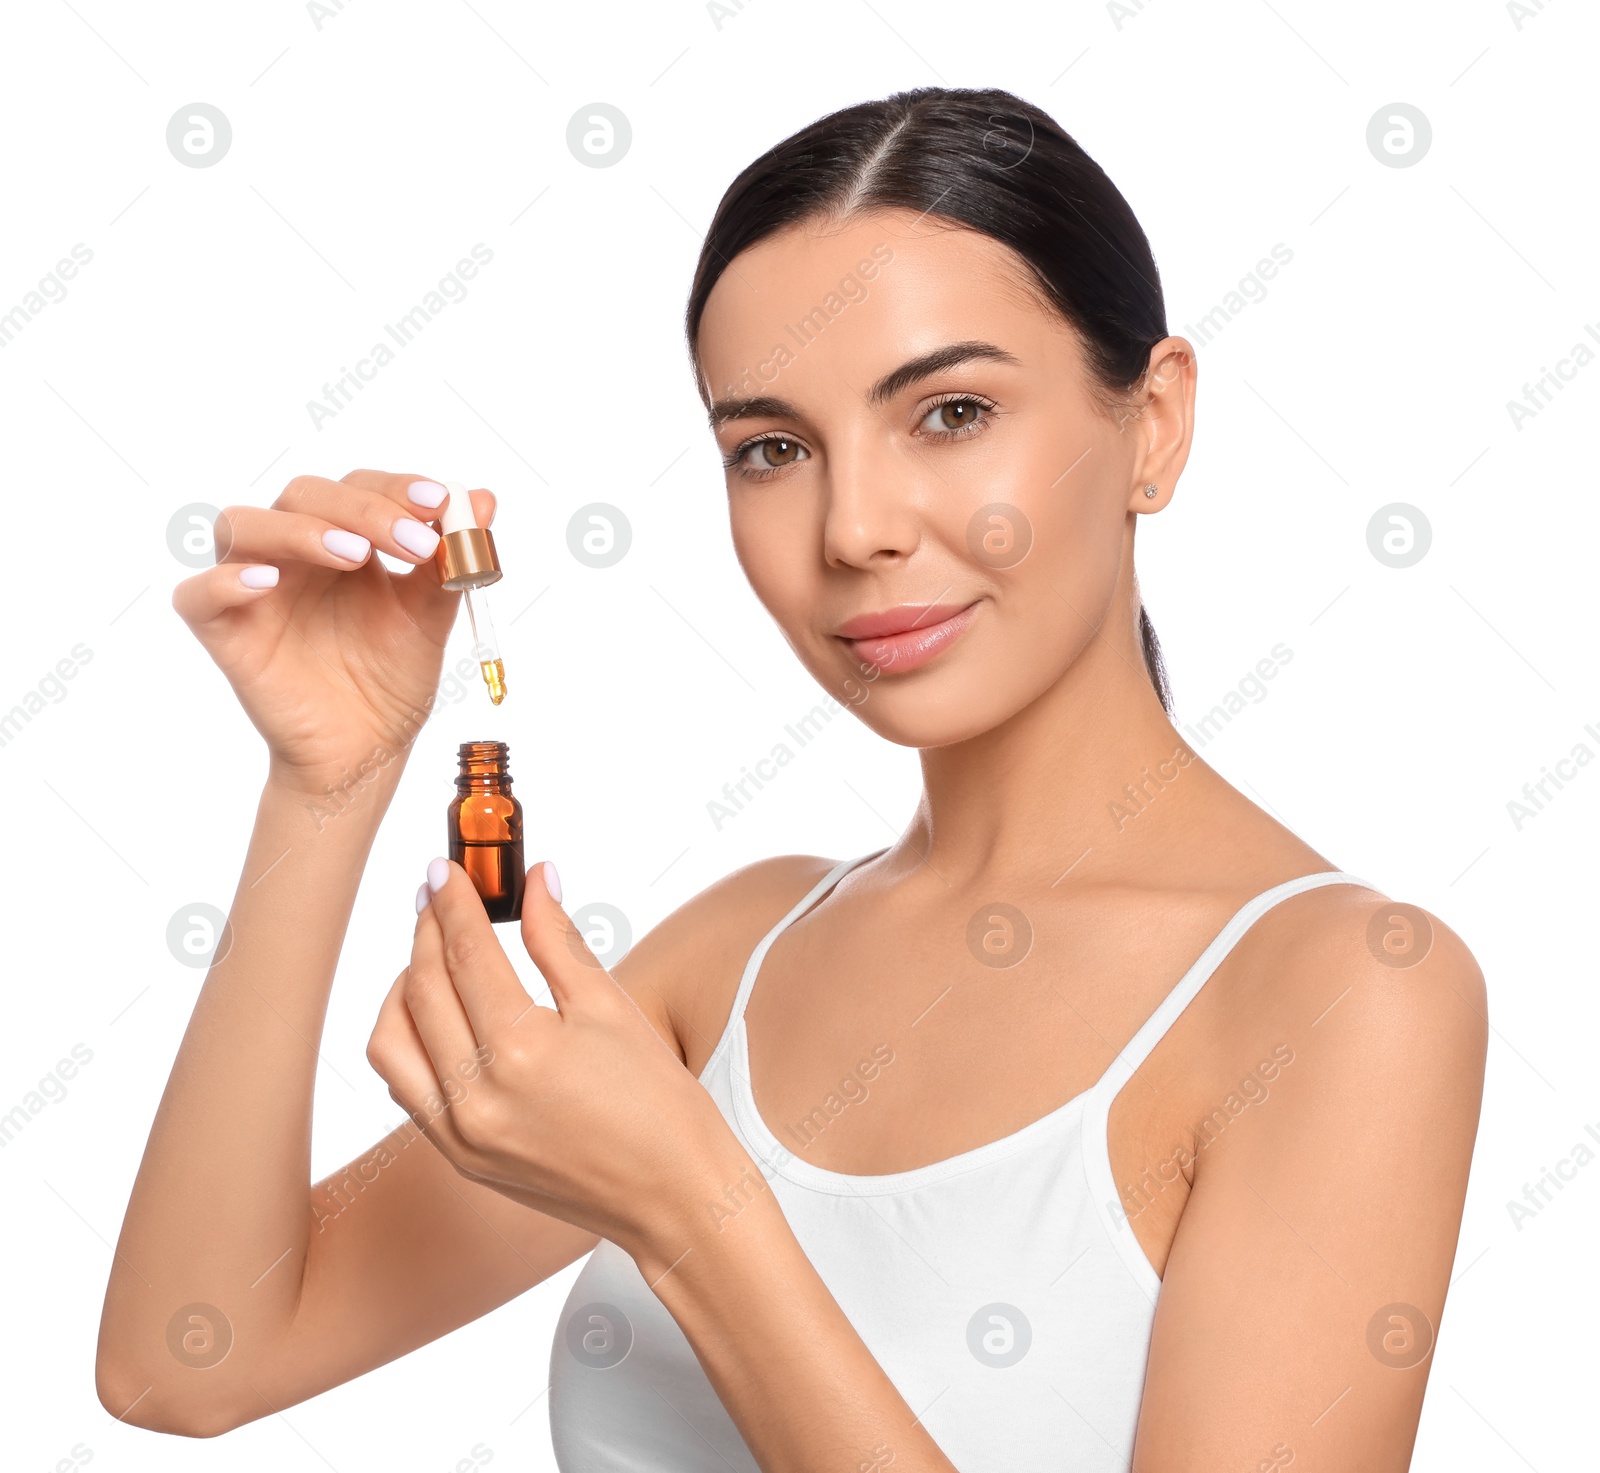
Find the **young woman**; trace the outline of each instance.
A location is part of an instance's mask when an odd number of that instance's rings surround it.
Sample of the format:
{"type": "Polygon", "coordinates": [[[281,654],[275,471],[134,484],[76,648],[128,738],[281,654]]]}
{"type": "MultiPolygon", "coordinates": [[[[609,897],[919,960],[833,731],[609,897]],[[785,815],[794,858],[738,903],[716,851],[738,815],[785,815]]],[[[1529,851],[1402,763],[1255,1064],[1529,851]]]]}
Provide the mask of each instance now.
{"type": "Polygon", "coordinates": [[[551,1350],[551,1423],[563,1469],[1141,1470],[1407,1467],[1454,1254],[1480,1100],[1486,1037],[1484,984],[1469,952],[1443,923],[1342,873],[1199,761],[1171,723],[1160,656],[1134,580],[1135,524],[1170,504],[1192,443],[1196,366],[1190,344],[1167,333],[1156,265],[1130,207],[1051,118],[1007,93],[927,88],[839,111],[776,146],[733,181],[707,235],[687,310],[690,349],[726,470],[730,522],[742,569],[809,673],[878,734],[920,751],[925,793],[897,842],[845,862],[789,855],[742,869],[679,908],[607,974],[565,920],[553,866],[532,870],[521,933],[557,1007],[532,1005],[462,870],[435,859],[420,890],[412,959],[381,1007],[368,1056],[414,1122],[308,1190],[313,1071],[329,988],[354,895],[456,612],[429,563],[442,488],[417,474],[295,478],[270,509],[230,508],[225,561],[179,586],[174,601],[269,743],[271,768],[232,915],[233,947],[207,978],[150,1137],[111,1273],[97,1363],[102,1403],[148,1428],[209,1437],[338,1385],[486,1313],[589,1251],[551,1350]],[[371,776],[336,824],[313,825],[306,804],[365,761],[371,776]],[[373,547],[418,565],[391,576],[373,547]]]}

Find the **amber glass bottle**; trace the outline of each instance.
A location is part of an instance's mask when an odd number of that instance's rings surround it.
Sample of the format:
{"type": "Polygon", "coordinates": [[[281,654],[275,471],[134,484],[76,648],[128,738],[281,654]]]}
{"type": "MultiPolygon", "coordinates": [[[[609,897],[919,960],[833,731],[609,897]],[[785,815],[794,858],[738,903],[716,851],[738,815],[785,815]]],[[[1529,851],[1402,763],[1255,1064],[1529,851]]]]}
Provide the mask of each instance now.
{"type": "Polygon", "coordinates": [[[456,795],[448,810],[449,858],[463,866],[482,898],[491,922],[519,920],[525,884],[522,805],[512,794],[505,742],[469,742],[460,745],[456,795]]]}

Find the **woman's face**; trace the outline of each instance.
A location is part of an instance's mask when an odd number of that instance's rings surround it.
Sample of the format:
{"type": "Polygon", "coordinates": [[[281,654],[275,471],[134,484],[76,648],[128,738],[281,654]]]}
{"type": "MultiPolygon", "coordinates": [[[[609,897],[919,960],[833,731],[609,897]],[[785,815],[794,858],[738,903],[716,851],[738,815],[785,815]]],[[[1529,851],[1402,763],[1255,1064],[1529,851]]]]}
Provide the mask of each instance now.
{"type": "Polygon", "coordinates": [[[1095,406],[1076,333],[1026,288],[1022,264],[995,239],[902,210],[861,215],[828,231],[815,222],[788,229],[740,253],[715,284],[702,319],[698,353],[724,458],[734,546],[753,588],[813,677],[884,737],[908,746],[939,747],[995,727],[1057,683],[1097,637],[1123,645],[1117,660],[1144,680],[1134,633],[1130,514],[1165,506],[1187,450],[1194,362],[1180,339],[1163,341],[1139,417],[1122,420],[1095,406]],[[1158,498],[1143,496],[1146,481],[1158,483],[1158,498]]]}

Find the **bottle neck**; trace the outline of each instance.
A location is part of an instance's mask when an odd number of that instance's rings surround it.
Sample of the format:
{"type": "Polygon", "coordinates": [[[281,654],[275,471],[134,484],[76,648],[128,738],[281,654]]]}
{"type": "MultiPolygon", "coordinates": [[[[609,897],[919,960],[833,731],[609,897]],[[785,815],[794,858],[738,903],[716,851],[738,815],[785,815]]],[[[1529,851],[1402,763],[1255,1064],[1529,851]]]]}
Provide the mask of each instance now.
{"type": "Polygon", "coordinates": [[[456,787],[458,793],[463,795],[474,792],[511,796],[511,777],[508,764],[508,749],[505,743],[491,742],[463,743],[459,748],[456,787]]]}

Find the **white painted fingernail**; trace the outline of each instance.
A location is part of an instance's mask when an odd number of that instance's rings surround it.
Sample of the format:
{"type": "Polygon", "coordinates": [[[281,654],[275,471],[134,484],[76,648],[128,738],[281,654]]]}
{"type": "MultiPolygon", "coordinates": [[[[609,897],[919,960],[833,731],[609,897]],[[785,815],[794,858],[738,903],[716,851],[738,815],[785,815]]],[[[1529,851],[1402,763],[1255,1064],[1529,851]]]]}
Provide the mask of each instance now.
{"type": "Polygon", "coordinates": [[[559,903],[562,898],[562,889],[560,879],[555,867],[549,860],[542,863],[542,873],[545,885],[553,900],[559,903]]]}
{"type": "Polygon", "coordinates": [[[365,538],[345,530],[334,528],[326,531],[322,534],[322,543],[326,550],[338,557],[354,562],[364,562],[370,551],[370,542],[365,538]]]}
{"type": "Polygon", "coordinates": [[[449,864],[444,858],[435,858],[429,864],[427,870],[427,882],[426,887],[430,892],[435,893],[443,887],[449,878],[449,864]]]}
{"type": "Polygon", "coordinates": [[[425,882],[419,888],[415,898],[416,910],[419,915],[427,908],[431,898],[431,891],[425,882]]]}
{"type": "Polygon", "coordinates": [[[239,581],[243,586],[253,589],[268,589],[276,586],[279,580],[279,568],[269,565],[250,565],[239,569],[239,581]]]}
{"type": "Polygon", "coordinates": [[[402,518],[393,525],[392,534],[398,544],[421,559],[433,554],[440,540],[439,534],[422,523],[409,518],[402,518]]]}
{"type": "Polygon", "coordinates": [[[444,501],[448,493],[444,486],[431,480],[420,480],[411,483],[408,488],[408,497],[417,504],[429,508],[436,508],[444,501]]]}

